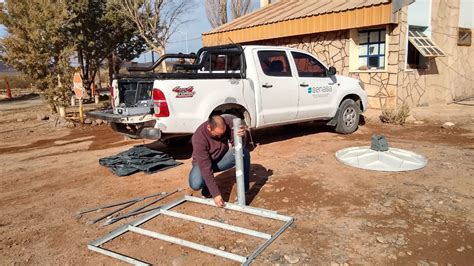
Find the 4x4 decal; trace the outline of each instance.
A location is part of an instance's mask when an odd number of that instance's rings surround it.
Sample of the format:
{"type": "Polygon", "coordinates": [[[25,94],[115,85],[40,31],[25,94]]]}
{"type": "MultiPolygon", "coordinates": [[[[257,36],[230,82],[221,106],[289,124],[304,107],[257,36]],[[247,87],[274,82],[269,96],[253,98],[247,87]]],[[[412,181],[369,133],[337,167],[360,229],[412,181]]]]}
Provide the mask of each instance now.
{"type": "Polygon", "coordinates": [[[194,88],[195,87],[191,86],[183,88],[179,86],[178,86],[174,88],[173,87],[172,91],[177,93],[176,98],[189,98],[193,97],[195,93],[194,88]]]}

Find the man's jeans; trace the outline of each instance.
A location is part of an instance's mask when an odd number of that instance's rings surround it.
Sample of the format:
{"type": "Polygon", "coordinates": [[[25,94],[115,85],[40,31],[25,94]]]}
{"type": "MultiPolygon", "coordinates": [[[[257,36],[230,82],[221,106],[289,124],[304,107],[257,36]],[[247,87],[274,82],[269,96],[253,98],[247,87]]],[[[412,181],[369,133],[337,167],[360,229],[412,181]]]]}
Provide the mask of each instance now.
{"type": "MultiPolygon", "coordinates": [[[[228,152],[217,162],[212,162],[212,168],[214,173],[224,171],[231,168],[235,166],[235,152],[234,148],[230,148],[228,152]]],[[[199,168],[197,164],[193,164],[192,168],[189,175],[189,183],[190,187],[194,190],[207,189],[199,168]]],[[[244,175],[245,192],[249,190],[250,170],[250,154],[248,150],[244,148],[243,151],[244,175]]]]}

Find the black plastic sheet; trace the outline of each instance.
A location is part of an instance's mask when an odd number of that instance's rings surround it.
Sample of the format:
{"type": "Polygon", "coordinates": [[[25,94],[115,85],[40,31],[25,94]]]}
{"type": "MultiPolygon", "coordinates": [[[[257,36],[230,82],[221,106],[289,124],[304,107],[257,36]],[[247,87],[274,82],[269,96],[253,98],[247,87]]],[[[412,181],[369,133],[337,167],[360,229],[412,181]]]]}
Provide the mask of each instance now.
{"type": "Polygon", "coordinates": [[[99,164],[110,168],[113,173],[118,176],[127,176],[142,171],[149,174],[175,167],[183,163],[175,161],[170,155],[163,152],[151,149],[142,145],[136,146],[128,150],[115,155],[99,159],[99,164]]]}

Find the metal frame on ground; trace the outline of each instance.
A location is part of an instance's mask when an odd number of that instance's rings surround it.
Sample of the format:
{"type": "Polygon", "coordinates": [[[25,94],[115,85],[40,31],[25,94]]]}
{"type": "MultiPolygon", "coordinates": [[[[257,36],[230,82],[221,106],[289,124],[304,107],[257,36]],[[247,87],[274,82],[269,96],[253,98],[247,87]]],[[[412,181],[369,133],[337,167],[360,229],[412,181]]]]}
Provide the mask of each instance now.
{"type": "Polygon", "coordinates": [[[281,221],[286,223],[273,235],[253,230],[215,221],[184,214],[169,210],[187,201],[212,206],[216,206],[212,200],[193,197],[191,196],[185,196],[185,197],[165,205],[158,209],[128,224],[126,224],[116,229],[105,236],[94,241],[88,244],[89,249],[114,258],[136,265],[151,265],[147,263],[101,247],[105,243],[127,232],[132,232],[140,234],[197,250],[239,262],[243,265],[248,265],[260,254],[280,235],[295,221],[292,217],[281,215],[273,211],[230,203],[226,203],[224,209],[231,210],[262,217],[281,221]],[[247,257],[181,239],[140,228],[139,226],[161,214],[203,224],[264,239],[265,241],[254,251],[247,257]]]}

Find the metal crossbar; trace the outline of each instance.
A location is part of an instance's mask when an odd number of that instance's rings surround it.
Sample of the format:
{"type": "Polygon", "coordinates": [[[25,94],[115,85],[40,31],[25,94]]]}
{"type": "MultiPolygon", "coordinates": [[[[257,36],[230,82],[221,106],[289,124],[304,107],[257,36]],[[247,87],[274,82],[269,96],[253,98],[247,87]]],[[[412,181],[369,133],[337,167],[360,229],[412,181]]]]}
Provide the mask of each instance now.
{"type": "Polygon", "coordinates": [[[197,250],[239,262],[243,265],[248,265],[260,254],[280,235],[291,225],[294,219],[292,217],[281,215],[273,211],[230,203],[226,203],[224,209],[232,210],[262,217],[281,221],[286,223],[273,235],[265,233],[224,223],[201,218],[169,210],[187,201],[212,206],[216,206],[212,200],[193,197],[189,196],[185,197],[165,205],[159,209],[155,210],[132,222],[124,225],[116,229],[105,236],[94,241],[88,244],[88,248],[93,251],[136,265],[150,265],[147,263],[101,247],[105,243],[127,232],[132,232],[158,239],[197,250]],[[266,240],[254,251],[247,257],[217,249],[189,241],[144,229],[138,226],[154,218],[160,214],[203,224],[264,239],[266,240]]]}

